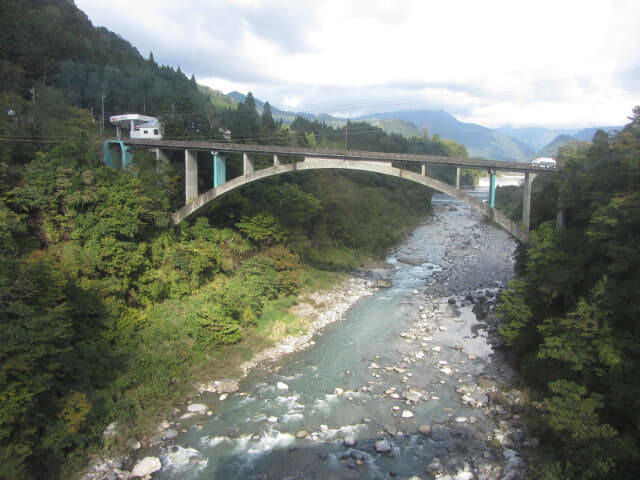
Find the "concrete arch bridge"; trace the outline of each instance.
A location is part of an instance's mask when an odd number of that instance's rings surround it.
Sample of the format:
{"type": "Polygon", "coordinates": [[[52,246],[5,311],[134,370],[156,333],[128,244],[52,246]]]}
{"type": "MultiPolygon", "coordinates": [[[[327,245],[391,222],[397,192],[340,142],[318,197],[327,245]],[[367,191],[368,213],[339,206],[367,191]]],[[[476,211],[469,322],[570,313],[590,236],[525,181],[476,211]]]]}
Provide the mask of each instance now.
{"type": "Polygon", "coordinates": [[[377,173],[405,179],[428,187],[461,200],[507,231],[521,242],[527,243],[531,208],[531,187],[536,174],[546,174],[556,172],[557,168],[545,168],[526,163],[510,162],[471,158],[459,158],[429,155],[399,154],[395,153],[333,150],[276,146],[223,143],[219,142],[129,139],[105,142],[105,162],[112,165],[126,165],[131,159],[133,147],[155,150],[159,168],[169,162],[169,151],[184,151],[185,173],[185,205],[173,214],[174,224],[198,215],[218,199],[249,184],[274,176],[299,171],[326,169],[338,170],[342,169],[377,173]],[[523,216],[521,225],[517,224],[495,208],[495,179],[498,171],[524,173],[523,216]],[[472,168],[486,170],[490,173],[490,203],[485,203],[465,193],[460,187],[460,168],[472,168]],[[206,152],[211,156],[214,187],[202,193],[198,192],[198,152],[206,152]],[[456,185],[450,185],[427,175],[428,165],[435,165],[456,167],[456,185]],[[242,175],[226,180],[226,156],[230,154],[242,154],[242,175]],[[253,158],[259,155],[273,158],[271,166],[255,170],[253,158]],[[420,174],[400,167],[407,165],[420,165],[420,174]],[[288,163],[281,162],[281,158],[290,159],[288,163]]]}

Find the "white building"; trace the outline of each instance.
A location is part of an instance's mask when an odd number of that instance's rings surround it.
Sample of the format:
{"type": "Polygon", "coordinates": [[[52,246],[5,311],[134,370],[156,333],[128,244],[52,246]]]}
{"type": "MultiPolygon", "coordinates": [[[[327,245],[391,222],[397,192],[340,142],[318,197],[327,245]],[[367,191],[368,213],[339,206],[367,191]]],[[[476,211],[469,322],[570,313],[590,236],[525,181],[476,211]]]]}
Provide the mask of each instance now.
{"type": "Polygon", "coordinates": [[[123,115],[110,116],[110,122],[117,126],[117,138],[121,138],[121,131],[128,128],[129,132],[130,138],[157,139],[162,139],[162,126],[158,119],[154,117],[138,114],[123,114],[123,115]]]}

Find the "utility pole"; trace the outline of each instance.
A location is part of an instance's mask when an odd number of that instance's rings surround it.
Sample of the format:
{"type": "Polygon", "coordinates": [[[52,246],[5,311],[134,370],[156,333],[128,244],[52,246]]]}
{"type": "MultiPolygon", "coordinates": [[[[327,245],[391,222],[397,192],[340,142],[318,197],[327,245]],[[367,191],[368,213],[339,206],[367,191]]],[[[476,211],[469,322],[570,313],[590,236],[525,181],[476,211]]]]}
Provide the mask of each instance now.
{"type": "Polygon", "coordinates": [[[345,150],[348,150],[348,137],[349,123],[349,119],[347,119],[347,121],[345,131],[345,150]]]}
{"type": "Polygon", "coordinates": [[[101,107],[102,111],[101,120],[101,127],[100,129],[101,137],[104,137],[105,122],[104,109],[104,102],[105,96],[103,93],[101,96],[101,107]]]}

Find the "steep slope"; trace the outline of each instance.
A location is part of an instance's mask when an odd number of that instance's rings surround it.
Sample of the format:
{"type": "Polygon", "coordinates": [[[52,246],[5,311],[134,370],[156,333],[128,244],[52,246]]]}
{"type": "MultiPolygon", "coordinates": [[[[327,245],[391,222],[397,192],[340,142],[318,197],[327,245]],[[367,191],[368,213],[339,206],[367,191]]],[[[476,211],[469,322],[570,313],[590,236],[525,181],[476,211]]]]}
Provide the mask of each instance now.
{"type": "Polygon", "coordinates": [[[1,0],[0,8],[0,90],[15,93],[29,100],[42,98],[43,91],[52,88],[63,94],[68,105],[94,111],[95,117],[104,107],[104,117],[129,111],[169,117],[178,131],[207,132],[210,127],[213,109],[206,95],[198,90],[195,78],[188,79],[180,70],[156,64],[151,54],[147,60],[127,41],[103,27],[95,28],[88,17],[69,0],[1,0]]]}

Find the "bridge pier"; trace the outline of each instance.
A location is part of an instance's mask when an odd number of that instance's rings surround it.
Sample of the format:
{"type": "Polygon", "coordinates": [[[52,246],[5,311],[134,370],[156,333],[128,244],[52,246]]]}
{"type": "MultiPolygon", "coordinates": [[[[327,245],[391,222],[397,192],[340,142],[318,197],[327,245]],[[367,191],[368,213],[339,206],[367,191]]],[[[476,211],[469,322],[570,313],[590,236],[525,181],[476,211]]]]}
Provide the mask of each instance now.
{"type": "Polygon", "coordinates": [[[254,165],[253,161],[249,156],[248,154],[244,153],[243,154],[243,173],[245,176],[249,175],[254,172],[254,165]]]}
{"type": "Polygon", "coordinates": [[[191,150],[185,149],[185,203],[189,203],[198,197],[198,173],[197,150],[191,150]]]}
{"type": "Polygon", "coordinates": [[[563,230],[566,228],[564,207],[560,205],[558,205],[558,207],[556,215],[556,228],[559,230],[563,230]]]}
{"type": "Polygon", "coordinates": [[[496,180],[496,171],[494,170],[489,170],[490,178],[490,204],[491,208],[495,208],[495,202],[496,180]]]}
{"type": "Polygon", "coordinates": [[[213,152],[213,188],[218,187],[226,182],[226,158],[217,152],[213,152]]]}
{"type": "Polygon", "coordinates": [[[133,159],[133,152],[131,148],[122,141],[116,140],[108,140],[103,143],[103,159],[105,164],[113,168],[127,168],[133,159]]]}
{"type": "Polygon", "coordinates": [[[522,224],[526,232],[528,233],[530,229],[531,198],[532,196],[532,183],[535,178],[535,174],[529,172],[525,172],[525,176],[523,186],[523,197],[522,220],[522,224]]]}
{"type": "MultiPolygon", "coordinates": [[[[463,200],[476,209],[505,228],[523,243],[528,241],[527,231],[530,225],[532,186],[533,179],[537,175],[557,172],[557,168],[549,169],[540,169],[529,164],[474,158],[456,158],[432,155],[402,154],[383,152],[345,151],[276,146],[219,143],[202,141],[128,139],[130,140],[108,140],[104,142],[104,163],[115,168],[125,168],[131,161],[133,146],[155,150],[159,170],[164,169],[169,159],[169,150],[185,151],[185,206],[174,214],[174,222],[179,222],[205,208],[207,204],[237,188],[269,176],[302,170],[325,169],[344,169],[379,173],[413,181],[463,200]],[[526,173],[523,203],[523,225],[517,225],[495,209],[496,171],[509,171],[526,173]],[[490,187],[490,206],[464,193],[460,188],[462,167],[488,170],[491,178],[490,187]],[[213,176],[214,187],[199,196],[198,190],[198,150],[214,155],[213,176]],[[226,165],[224,156],[218,156],[218,152],[243,155],[243,174],[229,180],[226,177],[226,165]],[[456,167],[455,185],[440,182],[428,175],[430,169],[429,165],[456,167]],[[273,155],[273,166],[256,171],[254,163],[249,155],[273,155]],[[409,170],[393,167],[394,163],[420,165],[420,174],[415,172],[415,166],[409,170]],[[281,163],[278,155],[287,156],[288,163],[281,163]],[[301,157],[303,161],[289,161],[301,157]]],[[[558,224],[563,225],[562,209],[559,204],[558,224]]]]}

